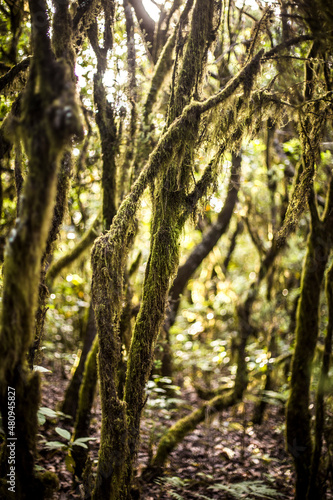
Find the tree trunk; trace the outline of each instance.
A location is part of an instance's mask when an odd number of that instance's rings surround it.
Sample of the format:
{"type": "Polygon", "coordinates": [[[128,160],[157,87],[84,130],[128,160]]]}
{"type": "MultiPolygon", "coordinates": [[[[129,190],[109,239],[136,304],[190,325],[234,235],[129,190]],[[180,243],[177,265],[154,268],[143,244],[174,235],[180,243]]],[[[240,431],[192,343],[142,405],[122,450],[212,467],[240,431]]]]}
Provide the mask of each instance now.
{"type": "MultiPolygon", "coordinates": [[[[1,468],[8,471],[9,443],[15,450],[15,465],[16,481],[14,498],[26,499],[31,498],[43,498],[46,489],[34,470],[37,424],[37,413],[39,402],[39,378],[37,373],[31,374],[27,367],[26,354],[34,339],[34,321],[37,304],[41,261],[46,245],[56,195],[57,175],[62,154],[66,145],[73,134],[82,134],[74,86],[68,80],[68,69],[64,62],[57,62],[52,51],[49,37],[46,4],[42,1],[30,0],[30,7],[33,27],[32,40],[34,55],[22,105],[22,120],[20,132],[29,162],[29,172],[23,190],[19,217],[9,239],[4,266],[4,285],[0,340],[2,347],[0,355],[1,412],[3,417],[6,439],[2,448],[2,459],[1,468]],[[10,425],[12,415],[9,411],[9,394],[15,394],[15,428],[10,425]],[[44,15],[43,27],[34,25],[36,17],[44,15]]],[[[4,494],[8,499],[8,489],[4,494]]]]}
{"type": "Polygon", "coordinates": [[[325,270],[328,260],[331,245],[332,223],[333,181],[331,181],[328,195],[326,208],[323,218],[319,218],[313,193],[310,200],[311,224],[311,230],[308,238],[307,251],[303,268],[300,298],[298,304],[295,348],[293,357],[290,394],[286,411],[286,436],[288,449],[294,460],[296,472],[296,487],[295,500],[302,500],[306,498],[309,484],[311,463],[313,450],[311,431],[311,418],[309,410],[310,398],[310,385],[313,359],[318,335],[318,316],[321,288],[325,270]]]}

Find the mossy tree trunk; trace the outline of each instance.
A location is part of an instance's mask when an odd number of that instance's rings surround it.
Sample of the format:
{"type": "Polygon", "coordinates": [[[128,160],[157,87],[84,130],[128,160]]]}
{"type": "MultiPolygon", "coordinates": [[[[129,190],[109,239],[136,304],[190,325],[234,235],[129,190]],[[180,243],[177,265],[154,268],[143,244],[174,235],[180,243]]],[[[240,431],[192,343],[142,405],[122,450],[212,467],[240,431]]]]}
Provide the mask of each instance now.
{"type": "Polygon", "coordinates": [[[172,352],[170,344],[170,329],[175,322],[180,303],[181,296],[189,280],[199,266],[212,250],[222,236],[227,231],[238,197],[238,193],[240,185],[241,165],[241,154],[232,154],[232,163],[229,182],[227,190],[227,196],[222,209],[218,215],[217,220],[208,230],[200,242],[189,255],[185,263],[178,268],[177,274],[170,289],[168,303],[169,301],[166,317],[163,324],[162,332],[163,336],[161,342],[163,350],[161,372],[162,376],[172,377],[172,352]]]}
{"type": "MultiPolygon", "coordinates": [[[[40,395],[38,373],[30,373],[27,367],[26,355],[34,337],[34,321],[37,304],[42,255],[45,250],[56,195],[57,177],[60,161],[65,148],[73,134],[82,135],[81,124],[75,97],[75,88],[71,81],[70,70],[64,61],[57,61],[51,47],[46,4],[42,1],[31,0],[29,4],[32,22],[32,39],[33,57],[29,76],[22,104],[22,118],[17,132],[22,140],[29,162],[29,172],[23,189],[19,217],[9,239],[4,264],[4,284],[0,339],[2,347],[0,357],[1,409],[7,439],[2,447],[1,464],[2,473],[8,469],[8,444],[14,433],[16,461],[15,465],[16,483],[14,498],[43,498],[45,491],[41,477],[37,477],[34,470],[34,461],[37,426],[37,412],[40,395]],[[8,387],[15,389],[15,428],[8,427],[8,387]]],[[[8,498],[7,484],[3,495],[8,498]]]]}
{"type": "MultiPolygon", "coordinates": [[[[199,125],[200,115],[193,115],[186,130],[179,130],[179,136],[173,144],[173,150],[169,159],[162,159],[161,175],[156,178],[153,193],[152,241],[143,288],[142,302],[135,326],[129,354],[124,396],[124,401],[120,400],[117,391],[117,370],[120,354],[119,333],[120,309],[115,317],[109,319],[109,324],[118,323],[114,332],[104,335],[105,325],[105,311],[101,303],[100,288],[96,290],[96,281],[101,282],[101,276],[93,259],[95,288],[94,299],[100,342],[99,363],[103,416],[101,442],[96,484],[93,497],[97,499],[108,499],[130,498],[132,472],[139,442],[139,429],[141,412],[145,402],[145,387],[152,367],[154,347],[163,318],[171,276],[175,273],[178,263],[179,236],[186,218],[184,214],[184,201],[191,177],[190,153],[195,141],[199,125]]],[[[200,0],[194,6],[191,29],[183,61],[174,101],[170,104],[170,116],[172,121],[179,116],[201,79],[202,65],[206,58],[214,11],[213,1],[203,10],[200,0]]],[[[123,277],[119,275],[120,283],[112,282],[113,292],[120,295],[123,277]]],[[[128,245],[131,239],[130,233],[128,237],[128,245]]]]}
{"type": "MultiPolygon", "coordinates": [[[[333,180],[330,180],[323,216],[319,215],[313,183],[316,162],[319,154],[319,145],[322,135],[323,124],[326,117],[327,110],[321,108],[321,103],[312,102],[317,74],[322,69],[314,64],[312,59],[325,52],[325,44],[330,43],[329,39],[324,44],[315,38],[309,50],[309,59],[305,62],[304,69],[305,76],[303,113],[299,114],[298,121],[302,151],[299,180],[299,190],[295,189],[293,196],[295,200],[294,207],[290,205],[291,210],[298,206],[302,206],[308,200],[311,218],[311,228],[307,243],[307,250],[302,272],[300,297],[298,302],[296,322],[296,335],[291,374],[290,394],[286,410],[286,437],[287,447],[294,460],[296,472],[296,487],[295,496],[296,500],[306,499],[309,487],[313,452],[311,417],[309,410],[312,366],[318,335],[318,313],[322,283],[332,244],[333,218],[333,180]]],[[[299,1],[300,10],[311,14],[308,20],[310,29],[315,34],[323,21],[316,2],[308,4],[299,1]]],[[[316,483],[316,477],[312,476],[312,484],[316,483]]]]}
{"type": "MultiPolygon", "coordinates": [[[[57,191],[52,220],[46,245],[42,260],[39,290],[39,301],[36,313],[35,326],[35,340],[29,351],[29,364],[31,368],[36,361],[42,340],[47,309],[46,305],[49,293],[46,281],[46,270],[53,252],[55,243],[57,239],[67,208],[67,197],[70,184],[70,177],[72,169],[72,156],[69,149],[63,152],[57,179],[57,191]]],[[[61,0],[53,0],[54,6],[54,13],[52,21],[53,27],[51,44],[55,57],[66,61],[69,72],[67,76],[74,86],[76,79],[74,72],[75,60],[75,53],[73,49],[72,22],[71,16],[68,10],[68,3],[61,0]]]]}
{"type": "MultiPolygon", "coordinates": [[[[213,2],[202,4],[203,0],[197,0],[193,8],[190,30],[179,63],[171,94],[167,127],[129,193],[120,206],[109,231],[96,241],[92,253],[93,281],[93,299],[100,347],[98,358],[103,419],[97,475],[93,499],[108,499],[130,498],[131,478],[139,440],[139,428],[141,412],[145,402],[145,385],[151,370],[154,346],[164,315],[170,280],[178,265],[179,237],[185,222],[200,200],[214,185],[220,160],[228,144],[238,145],[244,131],[253,121],[253,114],[272,102],[268,95],[263,96],[261,91],[255,92],[249,100],[254,79],[259,70],[263,51],[251,55],[239,73],[219,92],[206,100],[197,100],[207,51],[214,37],[213,14],[214,9],[213,2]],[[151,228],[151,246],[143,288],[143,298],[135,326],[129,354],[124,399],[118,395],[118,370],[121,351],[121,345],[119,333],[124,292],[124,272],[128,254],[135,232],[135,216],[141,196],[148,185],[152,187],[153,213],[151,228]],[[192,157],[196,147],[201,116],[230,98],[242,84],[245,88],[243,102],[247,112],[236,127],[237,113],[232,114],[225,133],[215,155],[205,169],[199,181],[192,183],[192,157]],[[249,73],[252,84],[248,85],[249,73]]],[[[287,45],[283,44],[266,53],[269,58],[287,45]]],[[[245,352],[245,341],[239,347],[242,359],[245,352]]],[[[287,44],[299,43],[299,37],[287,44]]]]}
{"type": "MultiPolygon", "coordinates": [[[[102,5],[104,20],[103,46],[99,45],[98,23],[93,21],[88,31],[89,38],[97,59],[97,71],[94,77],[94,102],[97,110],[96,115],[96,121],[100,135],[102,154],[102,184],[103,196],[102,211],[103,229],[109,229],[116,213],[117,183],[116,155],[118,148],[118,132],[116,127],[113,107],[107,98],[105,87],[103,83],[103,79],[107,66],[107,56],[113,45],[114,2],[103,1],[102,5]]],[[[98,337],[95,338],[96,328],[94,314],[92,309],[90,334],[86,343],[90,343],[89,350],[85,349],[85,356],[86,360],[79,364],[80,370],[77,377],[81,376],[82,382],[80,386],[74,430],[74,439],[88,436],[90,423],[90,417],[98,378],[97,367],[97,357],[99,346],[98,337]],[[85,370],[82,375],[82,366],[85,370]]],[[[80,478],[83,473],[88,453],[83,447],[75,446],[72,453],[75,464],[75,475],[80,478]]]]}
{"type": "Polygon", "coordinates": [[[300,298],[298,303],[296,329],[296,336],[292,367],[290,393],[286,413],[286,436],[288,448],[294,459],[296,471],[296,490],[295,499],[300,500],[306,498],[309,484],[311,464],[313,449],[311,430],[311,418],[309,410],[310,398],[310,388],[312,365],[318,334],[318,313],[322,283],[332,243],[333,219],[332,215],[333,201],[333,182],[331,182],[325,214],[320,218],[317,211],[313,193],[310,199],[311,229],[307,244],[307,251],[303,267],[300,298]]]}
{"type": "Polygon", "coordinates": [[[324,400],[327,389],[328,376],[331,363],[333,330],[333,264],[331,264],[326,275],[326,298],[328,306],[328,322],[325,340],[321,371],[317,391],[316,403],[315,422],[314,447],[312,457],[310,481],[308,491],[308,500],[318,500],[322,494],[320,487],[319,477],[321,454],[323,442],[323,436],[325,424],[325,402],[324,400]]]}

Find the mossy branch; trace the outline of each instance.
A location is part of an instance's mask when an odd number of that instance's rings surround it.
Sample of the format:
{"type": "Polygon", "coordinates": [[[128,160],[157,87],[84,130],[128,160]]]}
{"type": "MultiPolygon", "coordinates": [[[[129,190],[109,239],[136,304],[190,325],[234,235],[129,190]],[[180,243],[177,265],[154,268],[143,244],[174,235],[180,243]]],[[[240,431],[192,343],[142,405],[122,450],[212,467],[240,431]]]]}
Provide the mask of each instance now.
{"type": "Polygon", "coordinates": [[[201,423],[206,419],[219,412],[236,404],[241,401],[248,382],[246,374],[245,349],[245,345],[246,339],[242,339],[238,351],[238,362],[236,378],[233,389],[218,395],[206,402],[199,408],[177,422],[168,429],[158,444],[156,453],[151,463],[146,472],[147,475],[150,479],[159,475],[169,455],[181,441],[201,423]]]}
{"type": "Polygon", "coordinates": [[[176,41],[179,28],[185,21],[193,4],[193,0],[187,1],[179,20],[172,33],[169,37],[164,45],[155,67],[154,73],[146,100],[144,106],[144,123],[148,125],[148,119],[151,112],[152,112],[153,106],[156,101],[157,95],[167,75],[171,68],[173,60],[172,56],[176,41]]]}
{"type": "Polygon", "coordinates": [[[151,470],[155,472],[151,475],[154,477],[161,473],[162,469],[165,464],[167,459],[170,454],[183,439],[196,428],[199,424],[203,422],[208,418],[219,412],[236,404],[240,399],[236,395],[234,391],[230,391],[227,393],[218,395],[204,404],[199,408],[177,422],[165,433],[158,444],[156,453],[149,468],[151,470]]]}
{"type": "Polygon", "coordinates": [[[26,70],[29,66],[32,58],[29,56],[16,65],[8,71],[5,75],[0,78],[0,92],[2,92],[7,86],[11,85],[17,76],[22,72],[26,70]]]}
{"type": "Polygon", "coordinates": [[[92,245],[94,241],[97,237],[99,233],[99,229],[101,225],[100,213],[95,219],[91,226],[84,234],[81,239],[74,248],[69,251],[51,264],[46,274],[46,280],[48,287],[52,286],[53,282],[62,270],[70,265],[86,250],[92,245]]]}
{"type": "Polygon", "coordinates": [[[130,3],[134,9],[139,25],[142,31],[143,39],[147,44],[148,51],[151,53],[152,52],[152,48],[154,41],[155,21],[151,18],[149,14],[143,5],[142,0],[130,0],[130,3]]]}
{"type": "MultiPolygon", "coordinates": [[[[174,144],[179,143],[179,135],[199,121],[201,115],[225,102],[237,89],[242,83],[245,75],[249,70],[255,68],[258,73],[258,62],[263,56],[264,52],[260,51],[231,81],[219,92],[213,96],[203,101],[194,101],[185,107],[181,115],[172,122],[160,139],[150,156],[146,164],[137,180],[134,184],[131,191],[121,205],[115,218],[113,226],[113,231],[109,233],[111,235],[116,233],[120,236],[123,231],[126,230],[128,222],[136,213],[137,204],[144,191],[148,185],[156,176],[160,168],[171,160],[174,144]]],[[[273,102],[267,92],[262,91],[257,93],[258,98],[268,102],[273,102]]],[[[300,37],[290,40],[291,45],[299,42],[300,37]]],[[[208,170],[206,176],[209,178],[208,170]]]]}
{"type": "Polygon", "coordinates": [[[143,111],[144,122],[147,126],[149,116],[152,111],[154,103],[156,102],[157,95],[163,83],[165,78],[170,70],[172,65],[172,55],[177,35],[176,27],[174,31],[170,36],[165,44],[158,60],[156,64],[150,87],[144,106],[144,113],[143,111]]]}
{"type": "Polygon", "coordinates": [[[101,10],[101,2],[98,0],[79,0],[78,5],[77,11],[73,19],[73,37],[76,42],[80,40],[81,36],[83,38],[86,36],[91,24],[95,21],[98,15],[101,10]]]}
{"type": "MultiPolygon", "coordinates": [[[[290,232],[294,230],[299,219],[302,214],[311,194],[313,187],[313,180],[315,172],[315,157],[318,146],[319,137],[319,133],[326,117],[326,113],[324,109],[318,117],[313,119],[311,126],[307,123],[305,123],[302,114],[299,115],[300,133],[303,148],[302,157],[302,165],[299,167],[301,174],[296,176],[294,189],[285,216],[283,225],[278,234],[276,239],[278,245],[283,244],[290,232]],[[307,127],[311,128],[310,135],[307,131],[307,127]]],[[[310,211],[313,211],[314,207],[310,202],[310,211]]],[[[311,213],[313,217],[316,217],[315,213],[311,213]]]]}

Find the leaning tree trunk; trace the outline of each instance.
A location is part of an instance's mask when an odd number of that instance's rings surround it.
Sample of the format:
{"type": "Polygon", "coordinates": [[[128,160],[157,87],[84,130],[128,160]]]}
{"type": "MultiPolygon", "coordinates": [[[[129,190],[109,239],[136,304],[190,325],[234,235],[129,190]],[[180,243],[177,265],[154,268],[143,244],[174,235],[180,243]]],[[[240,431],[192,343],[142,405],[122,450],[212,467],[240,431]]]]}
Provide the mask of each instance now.
{"type": "MultiPolygon", "coordinates": [[[[197,141],[201,115],[230,99],[249,73],[254,79],[260,68],[260,60],[263,55],[262,50],[248,60],[237,76],[232,79],[221,91],[206,100],[189,102],[191,98],[197,97],[198,84],[202,75],[202,65],[206,58],[212,31],[213,2],[202,4],[203,0],[197,0],[193,9],[191,27],[170,103],[167,127],[130,192],[121,205],[108,232],[96,241],[92,254],[93,280],[93,299],[100,346],[98,360],[103,418],[100,449],[95,488],[93,494],[94,499],[108,500],[129,499],[131,478],[139,440],[139,428],[141,412],[145,402],[145,386],[153,361],[153,350],[164,313],[170,279],[177,268],[179,237],[185,222],[200,200],[214,184],[221,156],[226,151],[226,141],[239,141],[244,127],[236,133],[235,128],[228,132],[217,152],[196,184],[192,184],[192,155],[197,141]],[[124,400],[118,396],[118,370],[121,348],[119,328],[123,297],[124,270],[128,253],[135,230],[134,219],[140,198],[148,184],[153,187],[153,210],[151,250],[146,270],[141,307],[136,323],[129,355],[124,400]]],[[[247,107],[253,111],[261,100],[252,99],[247,107]]],[[[245,96],[250,94],[247,86],[245,96]]]]}
{"type": "MultiPolygon", "coordinates": [[[[94,282],[94,301],[100,344],[99,363],[103,417],[101,443],[96,484],[93,499],[129,499],[132,477],[132,472],[139,442],[139,431],[141,412],[145,402],[145,387],[152,367],[154,347],[163,318],[171,276],[175,273],[178,263],[179,236],[186,219],[183,215],[184,209],[183,202],[191,177],[191,163],[189,154],[193,148],[197,135],[200,115],[193,116],[186,129],[172,144],[172,150],[163,158],[160,151],[156,151],[156,159],[162,161],[161,175],[155,182],[155,186],[151,249],[144,282],[142,304],[137,318],[128,359],[128,366],[125,387],[124,401],[120,400],[117,391],[117,369],[120,355],[119,332],[120,309],[113,317],[107,318],[100,294],[111,286],[101,288],[103,273],[106,277],[106,269],[100,269],[104,259],[105,245],[99,252],[100,239],[93,254],[94,282]],[[106,320],[112,324],[118,323],[111,336],[109,328],[105,332],[106,320]]],[[[212,0],[203,8],[201,0],[197,0],[193,13],[191,30],[182,65],[174,100],[170,105],[169,124],[181,114],[193,91],[202,71],[202,63],[206,59],[208,47],[207,38],[211,31],[214,8],[212,0]]],[[[119,294],[118,285],[121,291],[123,278],[120,274],[117,281],[111,278],[113,289],[109,292],[119,294]]],[[[121,219],[122,206],[110,230],[124,223],[121,219]]],[[[127,241],[117,243],[129,245],[132,236],[128,233],[127,241]]],[[[142,184],[142,174],[136,184],[142,184]]],[[[122,304],[118,297],[118,308],[122,304]]],[[[150,160],[155,159],[152,154],[150,160]]]]}
{"type": "MultiPolygon", "coordinates": [[[[81,125],[75,97],[75,89],[70,76],[70,71],[64,61],[57,61],[51,48],[46,2],[31,0],[29,5],[32,19],[32,46],[34,55],[22,104],[22,117],[18,132],[24,144],[29,163],[29,172],[23,189],[19,217],[9,239],[4,264],[4,285],[0,340],[2,347],[0,357],[1,410],[6,436],[2,449],[1,462],[1,472],[8,471],[8,454],[10,449],[15,450],[15,491],[12,498],[43,498],[45,491],[43,483],[34,471],[34,458],[36,445],[37,413],[40,396],[40,384],[38,374],[28,371],[26,356],[34,337],[34,321],[37,304],[41,262],[42,255],[45,249],[55,201],[59,163],[65,147],[73,134],[81,134],[81,125]],[[11,394],[15,394],[15,407],[9,404],[11,394]],[[15,418],[15,428],[11,425],[13,414],[15,418]]],[[[3,497],[10,498],[6,485],[3,497]]]]}

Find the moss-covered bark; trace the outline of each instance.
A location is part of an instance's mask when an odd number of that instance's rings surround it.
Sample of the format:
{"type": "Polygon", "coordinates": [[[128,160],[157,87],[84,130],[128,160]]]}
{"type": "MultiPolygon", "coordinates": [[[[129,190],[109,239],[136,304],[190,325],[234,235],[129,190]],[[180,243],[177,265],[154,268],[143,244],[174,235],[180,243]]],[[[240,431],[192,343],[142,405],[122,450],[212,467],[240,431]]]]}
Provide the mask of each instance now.
{"type": "Polygon", "coordinates": [[[47,308],[46,304],[49,294],[46,282],[46,274],[45,270],[48,264],[48,260],[52,254],[63,220],[67,203],[67,195],[69,187],[69,178],[71,171],[71,155],[67,150],[63,156],[57,180],[57,190],[51,225],[48,236],[45,250],[42,259],[39,292],[38,306],[35,318],[35,338],[34,342],[29,350],[29,355],[28,357],[30,369],[36,362],[36,358],[38,355],[42,339],[47,308]]]}
{"type": "Polygon", "coordinates": [[[316,403],[315,422],[314,444],[311,465],[310,479],[307,496],[307,500],[316,500],[321,498],[325,498],[324,493],[321,489],[318,474],[320,470],[320,463],[323,440],[323,436],[325,424],[325,404],[324,400],[328,379],[328,375],[331,362],[333,330],[333,266],[332,263],[326,274],[326,298],[328,306],[328,325],[325,340],[321,371],[317,391],[316,403]]]}
{"type": "MultiPolygon", "coordinates": [[[[38,374],[31,374],[27,369],[26,354],[33,340],[34,328],[34,319],[37,303],[41,261],[46,245],[56,195],[57,175],[62,152],[73,134],[81,135],[81,127],[74,87],[71,83],[70,74],[65,63],[56,61],[49,39],[46,6],[43,1],[31,0],[29,4],[32,20],[32,46],[34,55],[27,85],[22,104],[22,118],[17,130],[23,142],[29,162],[29,172],[24,186],[18,221],[9,239],[6,251],[4,270],[4,287],[0,337],[2,346],[0,361],[1,411],[7,436],[2,451],[2,471],[7,470],[6,460],[8,451],[8,420],[7,391],[8,385],[16,390],[15,406],[16,468],[16,487],[15,498],[43,498],[44,488],[40,477],[36,476],[33,468],[37,425],[37,411],[39,403],[39,383],[38,374]],[[44,21],[41,26],[36,24],[39,15],[43,15],[44,21]]],[[[8,499],[7,484],[5,494],[8,499]]]]}
{"type": "MultiPolygon", "coordinates": [[[[99,365],[101,380],[101,391],[103,411],[102,436],[94,498],[129,498],[133,464],[135,459],[139,440],[139,428],[141,412],[145,401],[145,387],[153,361],[153,350],[160,326],[163,318],[170,278],[175,271],[178,261],[178,242],[182,227],[180,223],[186,186],[189,182],[189,176],[187,156],[184,152],[184,146],[193,147],[200,115],[196,115],[188,124],[186,131],[180,128],[168,156],[161,157],[162,141],[155,154],[164,168],[159,179],[155,182],[154,213],[152,223],[152,241],[143,290],[143,300],[135,326],[130,350],[125,388],[124,402],[120,401],[117,391],[117,369],[120,355],[119,328],[121,305],[122,273],[114,277],[111,291],[110,286],[103,286],[103,292],[109,289],[112,296],[117,295],[117,304],[109,318],[101,302],[101,275],[94,275],[95,289],[95,309],[100,341],[99,365]],[[110,336],[110,325],[115,326],[110,336]],[[109,327],[105,332],[106,320],[109,327]],[[96,291],[96,281],[99,285],[96,291]]],[[[200,47],[195,56],[202,62],[206,55],[207,45],[207,37],[210,32],[213,12],[213,2],[205,15],[199,18],[200,0],[194,10],[198,24],[192,23],[192,29],[204,31],[205,47],[200,47]]],[[[129,198],[127,198],[119,211],[111,230],[117,231],[117,225],[123,223],[119,215],[129,198]]],[[[127,238],[123,242],[122,255],[130,242],[132,230],[127,230],[127,238]]],[[[189,93],[196,82],[199,75],[193,74],[192,81],[187,83],[189,93]]],[[[136,184],[142,190],[142,184],[143,171],[136,184]]],[[[192,45],[188,48],[194,57],[192,45]]],[[[149,160],[155,159],[153,154],[149,160]]]]}
{"type": "Polygon", "coordinates": [[[231,390],[224,394],[216,396],[188,415],[175,423],[163,436],[158,444],[157,450],[152,462],[145,473],[145,476],[150,479],[160,474],[170,454],[177,445],[183,440],[185,436],[192,432],[197,426],[208,418],[221,411],[234,405],[241,400],[243,391],[246,387],[246,385],[242,385],[242,391],[240,386],[238,386],[238,392],[231,390]]]}
{"type": "MultiPolygon", "coordinates": [[[[201,197],[206,195],[215,178],[221,154],[226,149],[223,145],[205,170],[200,180],[193,187],[191,171],[191,155],[195,148],[201,115],[216,107],[229,98],[242,83],[250,70],[253,77],[259,70],[262,50],[216,95],[203,101],[194,101],[186,105],[189,100],[179,94],[186,92],[186,96],[198,96],[203,68],[193,62],[193,57],[204,63],[213,29],[213,3],[203,5],[201,0],[194,4],[189,40],[184,49],[178,83],[175,87],[170,106],[169,117],[175,117],[166,129],[130,191],[115,216],[109,232],[96,240],[92,254],[93,280],[93,298],[100,345],[98,357],[103,418],[101,444],[93,499],[109,499],[129,498],[132,472],[138,446],[140,415],[145,402],[145,386],[153,360],[153,349],[163,317],[170,280],[178,265],[178,246],[179,236],[185,222],[201,197]],[[128,363],[124,400],[119,399],[117,378],[121,348],[119,329],[122,306],[124,282],[123,277],[129,248],[135,231],[134,218],[140,198],[147,185],[153,186],[153,216],[151,228],[151,253],[147,264],[143,292],[143,299],[134,330],[128,363]],[[190,80],[185,68],[197,70],[190,80]],[[193,40],[198,40],[198,45],[193,44],[193,40]]],[[[240,391],[244,381],[244,363],[241,362],[236,392],[240,391]]],[[[246,338],[239,345],[240,358],[244,358],[246,338]]],[[[238,141],[246,124],[242,123],[242,130],[237,130],[238,141]]],[[[255,102],[261,102],[262,92],[256,96],[255,102]]],[[[279,48],[275,48],[269,55],[274,55],[279,48]]]]}
{"type": "MultiPolygon", "coordinates": [[[[286,413],[286,436],[288,448],[294,459],[296,471],[296,490],[295,499],[300,500],[306,498],[309,482],[313,448],[311,432],[311,419],[309,411],[310,397],[310,385],[313,359],[318,335],[318,315],[321,287],[332,243],[331,238],[333,226],[332,209],[333,182],[331,182],[327,199],[327,203],[324,215],[320,218],[317,211],[313,193],[310,199],[311,229],[307,244],[307,251],[303,267],[300,298],[298,304],[297,314],[295,347],[293,356],[290,392],[286,413]]],[[[308,150],[308,161],[315,160],[308,150]]]]}
{"type": "Polygon", "coordinates": [[[104,41],[103,46],[99,46],[98,25],[96,21],[91,24],[88,35],[97,59],[97,71],[94,77],[94,102],[97,110],[96,115],[96,121],[99,131],[101,144],[103,163],[102,175],[103,197],[103,211],[102,216],[104,229],[109,229],[117,209],[116,202],[116,155],[118,147],[118,136],[113,107],[107,98],[105,87],[103,83],[103,79],[107,66],[107,56],[113,45],[113,31],[114,11],[115,7],[114,2],[101,1],[104,13],[104,31],[103,35],[104,41]]]}

